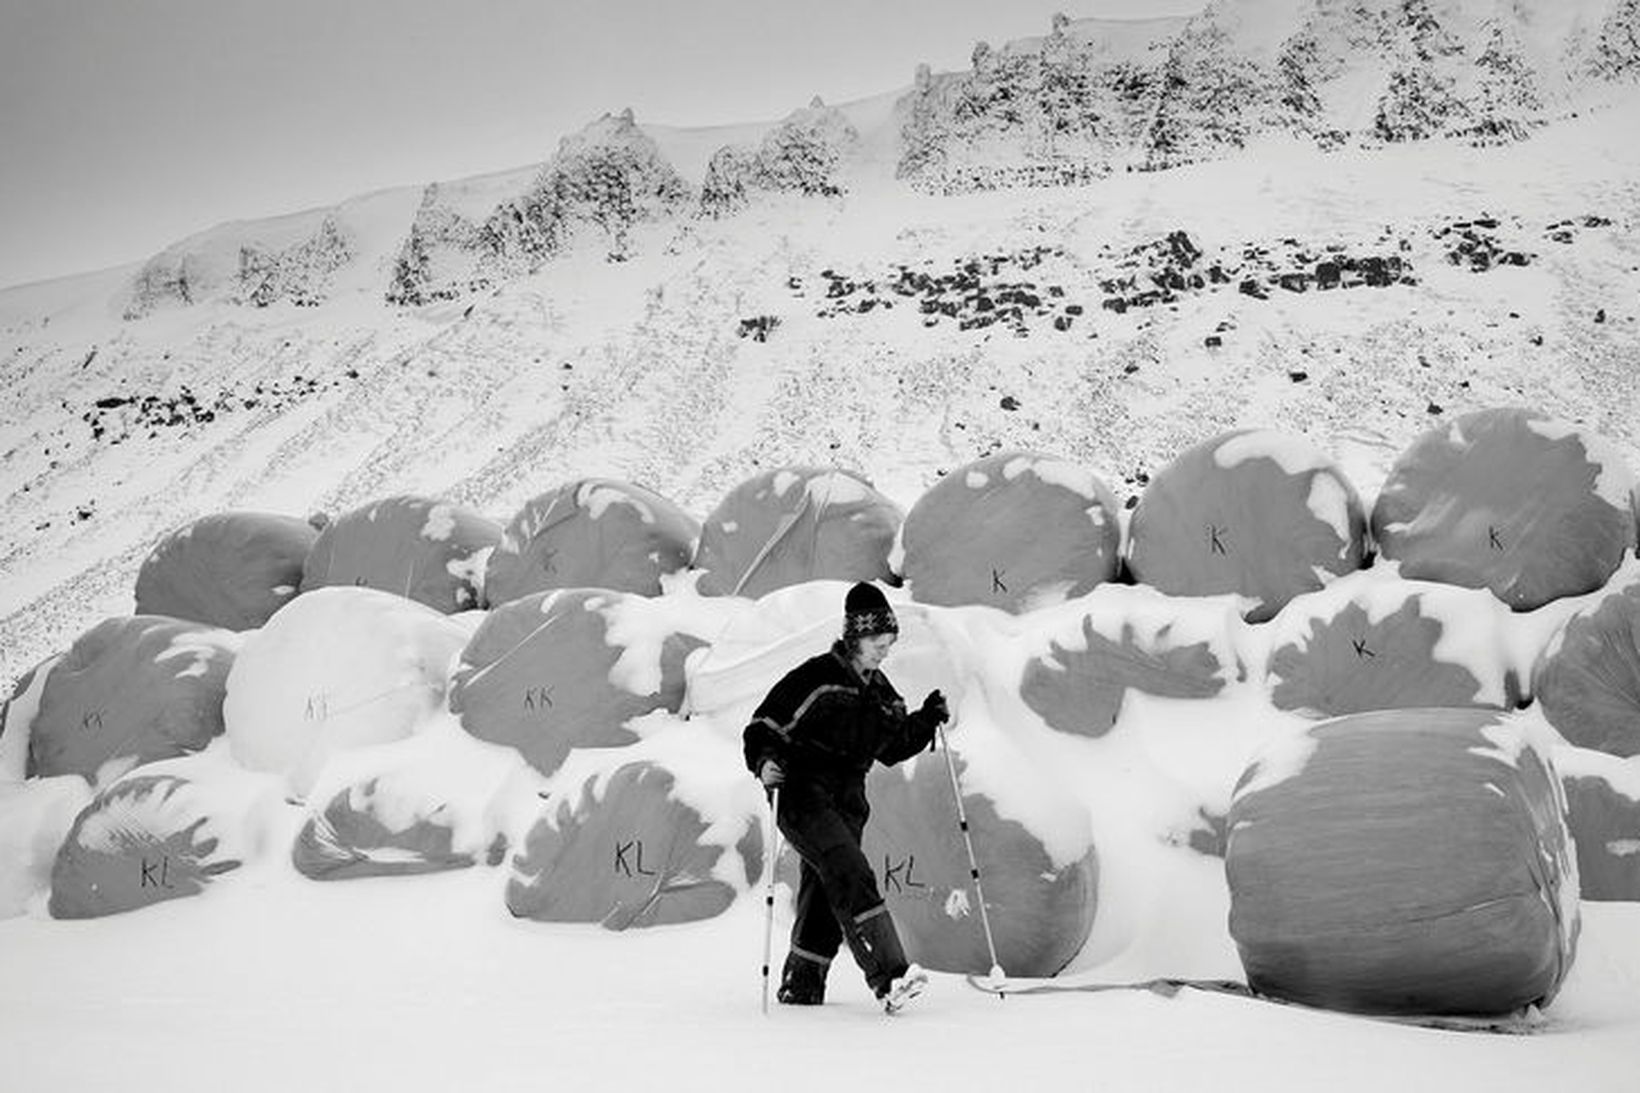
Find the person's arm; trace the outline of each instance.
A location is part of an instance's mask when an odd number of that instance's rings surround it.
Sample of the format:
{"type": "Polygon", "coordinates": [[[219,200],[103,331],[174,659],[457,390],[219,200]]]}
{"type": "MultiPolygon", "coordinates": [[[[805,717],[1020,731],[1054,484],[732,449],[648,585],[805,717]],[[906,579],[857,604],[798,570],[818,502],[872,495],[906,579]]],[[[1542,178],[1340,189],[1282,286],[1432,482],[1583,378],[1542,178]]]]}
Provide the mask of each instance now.
{"type": "MultiPolygon", "coordinates": [[[[878,751],[878,761],[890,766],[910,758],[931,745],[938,727],[950,718],[943,694],[937,689],[930,692],[919,709],[895,717],[878,751]]],[[[898,694],[888,687],[893,702],[888,709],[903,710],[898,694]]]]}

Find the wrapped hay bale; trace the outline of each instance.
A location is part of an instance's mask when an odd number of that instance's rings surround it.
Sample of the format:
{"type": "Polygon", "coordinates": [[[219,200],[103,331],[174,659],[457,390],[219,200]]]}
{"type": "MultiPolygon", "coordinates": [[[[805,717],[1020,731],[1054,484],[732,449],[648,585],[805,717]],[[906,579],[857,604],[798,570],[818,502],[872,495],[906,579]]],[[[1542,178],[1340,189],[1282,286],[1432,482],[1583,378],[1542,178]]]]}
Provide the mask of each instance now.
{"type": "Polygon", "coordinates": [[[1544,745],[1502,713],[1473,709],[1406,709],[1363,713],[1321,722],[1266,749],[1244,773],[1235,790],[1225,866],[1231,894],[1230,929],[1252,988],[1275,997],[1342,1011],[1417,1016],[1494,1016],[1552,1002],[1573,961],[1579,927],[1577,870],[1565,824],[1562,790],[1544,745]]]}
{"type": "Polygon", "coordinates": [[[1035,772],[995,734],[964,725],[953,736],[970,746],[961,759],[953,757],[981,880],[975,885],[945,756],[927,752],[895,768],[874,767],[867,782],[872,809],[862,845],[911,960],[934,970],[985,974],[992,966],[980,911],[979,887],[983,892],[998,961],[1011,975],[1052,976],[1065,967],[1087,940],[1098,906],[1099,867],[1087,811],[1035,772]]]}
{"type": "Polygon", "coordinates": [[[1267,676],[1275,706],[1323,718],[1389,708],[1480,706],[1511,709],[1520,701],[1522,688],[1503,645],[1509,611],[1488,593],[1425,582],[1405,581],[1368,572],[1342,579],[1322,591],[1294,599],[1272,624],[1272,649],[1267,676]]]}
{"type": "Polygon", "coordinates": [[[566,588],[599,588],[651,596],[661,593],[660,577],[688,567],[700,529],[699,522],[674,503],[646,488],[622,481],[594,478],[565,484],[529,500],[507,525],[497,548],[489,557],[485,577],[485,598],[490,605],[498,605],[540,592],[566,588]]]}
{"type": "Polygon", "coordinates": [[[435,499],[405,495],[367,503],[329,522],[316,539],[304,564],[301,592],[336,586],[368,588],[393,593],[450,615],[482,606],[486,561],[502,539],[501,525],[464,507],[435,499]]]}
{"type": "Polygon", "coordinates": [[[464,649],[452,681],[450,707],[459,717],[463,728],[478,739],[514,747],[542,774],[553,774],[572,747],[617,747],[636,740],[626,722],[657,709],[676,711],[684,701],[684,658],[705,642],[681,628],[688,624],[672,604],[631,594],[577,588],[527,596],[491,611],[464,649]]]}
{"type": "Polygon", "coordinates": [[[224,730],[224,687],[241,643],[239,634],[161,615],[107,619],[81,635],[61,658],[36,670],[35,680],[43,678],[33,721],[17,728],[28,733],[28,775],[48,777],[74,773],[103,785],[139,764],[181,756],[203,748],[224,730]]]}
{"type": "Polygon", "coordinates": [[[697,587],[704,595],[736,595],[755,599],[775,590],[815,580],[873,581],[892,577],[888,559],[903,516],[899,508],[857,473],[831,468],[797,466],[767,471],[739,484],[722,499],[703,524],[693,567],[703,572],[697,587]]]}
{"type": "Polygon", "coordinates": [[[314,801],[292,847],[291,858],[299,873],[316,880],[415,875],[470,867],[478,862],[500,865],[507,841],[489,811],[510,777],[525,766],[514,751],[485,746],[461,731],[447,715],[411,737],[386,746],[336,759],[312,796],[314,801]]]}
{"type": "Polygon", "coordinates": [[[921,497],[908,512],[901,533],[902,573],[914,599],[922,603],[947,606],[981,604],[1017,613],[1077,598],[1116,575],[1120,558],[1119,508],[1113,493],[1092,472],[1070,463],[1029,452],[1009,451],[986,457],[953,470],[921,497]]]}
{"type": "Polygon", "coordinates": [[[248,769],[284,775],[294,793],[305,796],[332,755],[401,739],[417,731],[429,717],[444,708],[450,668],[468,638],[464,628],[436,610],[400,596],[364,588],[322,588],[299,596],[260,630],[248,635],[228,681],[223,709],[232,757],[248,769]]]}
{"type": "Polygon", "coordinates": [[[1039,631],[1047,640],[1047,649],[1028,658],[1018,689],[1025,703],[1050,726],[1063,732],[1096,737],[1106,735],[1120,719],[1128,695],[1133,692],[1165,698],[1206,699],[1219,695],[1228,683],[1245,674],[1231,642],[1232,628],[1241,621],[1232,611],[1218,617],[1201,610],[1176,610],[1166,597],[1144,587],[1104,586],[1044,621],[1039,631]]]}
{"type": "Polygon", "coordinates": [[[582,763],[569,765],[543,794],[542,809],[515,853],[505,900],[513,915],[539,921],[598,923],[611,931],[693,921],[716,916],[756,882],[764,868],[764,838],[759,822],[760,792],[726,743],[689,732],[680,734],[686,746],[663,753],[647,750],[584,754],[582,763]]]}
{"type": "Polygon", "coordinates": [[[1144,491],[1130,521],[1127,563],[1134,579],[1173,596],[1233,594],[1247,598],[1246,619],[1255,623],[1273,618],[1292,597],[1319,589],[1337,577],[1360,569],[1365,553],[1366,516],[1361,501],[1340,468],[1306,441],[1267,430],[1236,430],[1186,450],[1152,478],[1144,491]]]}
{"type": "Polygon", "coordinates": [[[1570,618],[1546,648],[1533,669],[1533,693],[1547,720],[1572,744],[1620,757],[1640,757],[1640,584],[1633,584],[1612,595],[1603,596],[1597,605],[1570,618]]]}
{"type": "Polygon", "coordinates": [[[130,775],[101,792],[75,820],[55,860],[51,879],[50,914],[59,920],[99,917],[199,894],[220,876],[242,866],[244,846],[220,802],[190,779],[170,774],[130,775]]]}
{"type": "Polygon", "coordinates": [[[1398,562],[1403,577],[1487,589],[1516,611],[1532,610],[1558,598],[1586,593],[1604,584],[1636,542],[1635,478],[1615,448],[1597,435],[1530,409],[1500,408],[1469,413],[1421,435],[1393,465],[1372,512],[1372,531],[1383,557],[1398,562]]]}
{"type": "Polygon", "coordinates": [[[320,533],[301,518],[258,512],[229,512],[204,516],[162,537],[142,563],[135,585],[136,613],[180,618],[237,631],[259,628],[298,591],[301,585],[305,561],[320,533]]]}

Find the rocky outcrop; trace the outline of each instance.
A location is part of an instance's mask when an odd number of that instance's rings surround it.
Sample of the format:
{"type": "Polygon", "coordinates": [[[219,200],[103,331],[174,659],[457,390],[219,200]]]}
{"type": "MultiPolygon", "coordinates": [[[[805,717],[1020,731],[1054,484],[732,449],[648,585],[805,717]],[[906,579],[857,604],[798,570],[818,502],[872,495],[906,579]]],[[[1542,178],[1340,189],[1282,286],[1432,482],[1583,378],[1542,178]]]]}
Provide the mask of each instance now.
{"type": "Polygon", "coordinates": [[[860,140],[858,131],[842,112],[815,98],[808,107],[794,112],[767,133],[756,148],[730,145],[718,150],[709,162],[701,193],[699,211],[704,216],[720,217],[738,211],[758,192],[797,194],[807,196],[834,197],[846,193],[845,169],[860,140]]]}
{"type": "Polygon", "coordinates": [[[353,259],[353,252],[334,215],[326,217],[312,236],[288,248],[273,250],[247,244],[240,248],[237,301],[263,308],[277,301],[286,300],[297,306],[316,306],[328,299],[331,276],[353,259]]]}
{"type": "Polygon", "coordinates": [[[979,43],[968,71],[934,75],[924,68],[897,107],[903,145],[897,174],[922,190],[941,192],[1082,182],[1117,170],[1160,169],[1221,157],[1266,134],[1290,134],[1325,148],[1450,138],[1485,144],[1524,140],[1553,114],[1572,110],[1582,80],[1631,78],[1640,71],[1640,0],[1613,0],[1603,16],[1545,20],[1533,4],[1449,0],[1216,0],[1192,18],[1118,21],[1056,19],[1048,36],[995,49],[979,43]]]}
{"type": "Polygon", "coordinates": [[[628,112],[605,116],[560,143],[559,149],[520,196],[500,203],[479,220],[464,215],[448,205],[435,185],[428,188],[395,265],[386,297],[392,304],[413,305],[462,296],[528,273],[567,248],[579,244],[601,247],[612,262],[626,259],[634,246],[633,234],[636,227],[675,215],[690,203],[691,191],[628,112]]]}

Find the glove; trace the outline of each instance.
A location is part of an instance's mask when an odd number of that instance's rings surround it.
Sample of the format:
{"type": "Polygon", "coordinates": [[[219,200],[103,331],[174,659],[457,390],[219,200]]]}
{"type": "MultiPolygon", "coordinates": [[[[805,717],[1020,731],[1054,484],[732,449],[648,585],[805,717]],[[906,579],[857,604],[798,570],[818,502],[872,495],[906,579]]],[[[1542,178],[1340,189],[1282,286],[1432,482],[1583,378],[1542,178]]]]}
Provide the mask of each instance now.
{"type": "Polygon", "coordinates": [[[759,770],[759,780],[766,789],[771,789],[782,784],[784,780],[784,772],[779,763],[771,759],[764,761],[759,770]]]}
{"type": "Polygon", "coordinates": [[[949,720],[949,709],[945,698],[939,689],[935,689],[929,693],[922,705],[921,712],[934,720],[936,725],[943,724],[949,720]]]}

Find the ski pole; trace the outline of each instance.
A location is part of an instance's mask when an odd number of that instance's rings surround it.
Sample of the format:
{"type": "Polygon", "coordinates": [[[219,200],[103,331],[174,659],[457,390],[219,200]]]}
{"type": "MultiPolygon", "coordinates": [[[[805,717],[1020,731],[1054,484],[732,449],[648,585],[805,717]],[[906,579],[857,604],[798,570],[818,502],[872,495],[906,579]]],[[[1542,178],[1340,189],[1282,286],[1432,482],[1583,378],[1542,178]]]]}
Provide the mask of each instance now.
{"type": "Polygon", "coordinates": [[[780,789],[778,785],[772,788],[771,802],[771,852],[769,861],[765,894],[766,910],[762,970],[762,1013],[768,1015],[768,1007],[775,894],[776,869],[781,849],[781,835],[778,823],[780,789]]]}
{"type": "Polygon", "coordinates": [[[955,767],[943,725],[937,727],[952,788],[960,828],[963,836],[980,911],[981,920],[991,962],[990,975],[993,980],[1001,980],[1006,977],[998,959],[975,853],[955,767]]]}

